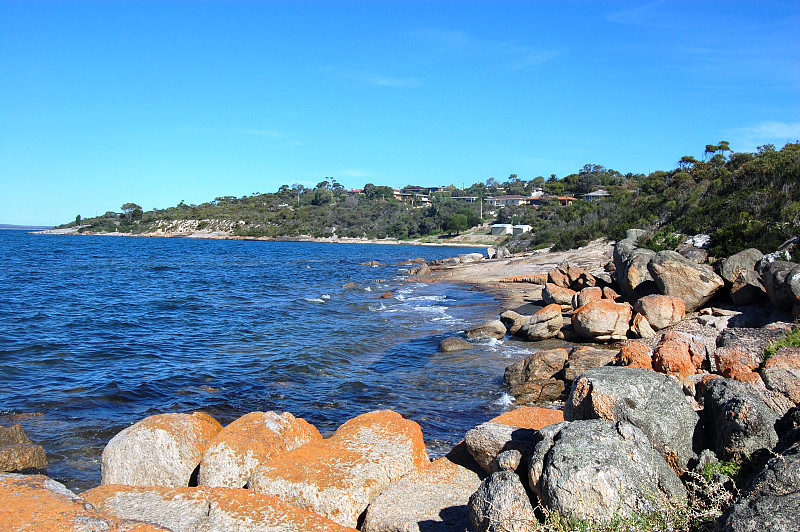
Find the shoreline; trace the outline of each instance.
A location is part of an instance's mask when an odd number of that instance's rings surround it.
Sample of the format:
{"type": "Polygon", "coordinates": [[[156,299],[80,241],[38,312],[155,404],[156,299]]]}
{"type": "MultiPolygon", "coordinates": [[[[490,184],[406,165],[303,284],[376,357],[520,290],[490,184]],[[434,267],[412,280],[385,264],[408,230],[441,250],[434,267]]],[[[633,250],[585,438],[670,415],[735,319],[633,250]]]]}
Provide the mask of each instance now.
{"type": "Polygon", "coordinates": [[[449,282],[467,285],[491,294],[500,302],[503,311],[540,301],[543,286],[527,283],[501,282],[503,278],[517,276],[530,276],[538,274],[545,274],[565,261],[584,268],[593,273],[602,272],[605,264],[612,260],[613,243],[604,239],[598,239],[580,248],[564,251],[539,250],[527,253],[520,257],[513,257],[502,259],[490,259],[462,264],[432,266],[432,282],[449,282]]]}
{"type": "Polygon", "coordinates": [[[35,231],[27,231],[31,234],[118,237],[177,238],[219,240],[261,241],[272,242],[312,242],[338,244],[406,245],[419,246],[452,247],[477,248],[486,249],[493,246],[492,244],[469,242],[427,242],[419,240],[411,240],[407,241],[389,238],[383,239],[372,239],[348,237],[313,237],[309,235],[303,235],[296,237],[250,237],[231,235],[227,233],[200,230],[194,231],[134,233],[102,233],[94,232],[80,233],[77,229],[71,228],[64,229],[50,229],[35,231]]]}

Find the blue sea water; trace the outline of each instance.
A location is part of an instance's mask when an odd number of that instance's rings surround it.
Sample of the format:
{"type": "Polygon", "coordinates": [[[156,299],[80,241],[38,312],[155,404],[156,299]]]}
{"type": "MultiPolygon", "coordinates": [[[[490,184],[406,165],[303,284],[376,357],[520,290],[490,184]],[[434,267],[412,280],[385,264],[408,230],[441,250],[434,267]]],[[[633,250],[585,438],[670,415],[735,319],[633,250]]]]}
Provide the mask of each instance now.
{"type": "Polygon", "coordinates": [[[285,242],[38,235],[15,231],[0,231],[0,424],[22,423],[25,432],[49,454],[48,475],[79,491],[99,484],[101,449],[119,430],[151,414],[203,410],[225,424],[250,411],[288,411],[316,425],[327,436],[346,420],[372,409],[393,409],[420,424],[431,455],[441,455],[462,438],[466,430],[504,411],[508,404],[502,386],[503,368],[527,349],[518,344],[489,341],[460,353],[439,353],[439,340],[497,313],[497,303],[489,295],[459,284],[407,282],[401,261],[420,256],[430,260],[476,250],[455,248],[285,242]],[[383,263],[376,268],[360,264],[374,259],[383,263]]]}

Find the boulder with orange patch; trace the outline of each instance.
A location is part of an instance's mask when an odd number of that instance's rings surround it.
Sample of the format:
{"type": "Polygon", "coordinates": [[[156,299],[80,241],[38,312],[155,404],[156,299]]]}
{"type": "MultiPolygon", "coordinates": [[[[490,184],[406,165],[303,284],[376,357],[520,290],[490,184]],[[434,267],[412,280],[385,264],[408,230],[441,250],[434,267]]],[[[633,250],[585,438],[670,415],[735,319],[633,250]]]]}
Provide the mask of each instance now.
{"type": "Polygon", "coordinates": [[[93,508],[82,498],[76,495],[61,484],[43,475],[27,475],[0,473],[0,530],[7,532],[37,531],[58,532],[92,532],[101,530],[111,532],[168,532],[168,530],[155,525],[110,516],[93,508]]]}
{"type": "Polygon", "coordinates": [[[200,464],[198,479],[198,485],[234,488],[243,488],[256,467],[272,457],[289,451],[313,440],[318,440],[323,437],[314,426],[302,419],[296,418],[290,413],[270,412],[251,412],[234,421],[219,432],[213,439],[200,464]]]}
{"type": "Polygon", "coordinates": [[[221,429],[221,425],[208,414],[200,413],[189,414],[175,413],[168,413],[148,417],[123,430],[111,439],[103,451],[101,459],[101,484],[124,484],[134,486],[157,486],[180,487],[188,486],[192,474],[199,464],[212,439],[221,429]]]}
{"type": "Polygon", "coordinates": [[[298,507],[313,511],[345,526],[355,527],[360,515],[375,498],[392,482],[405,474],[428,464],[429,460],[419,425],[392,411],[368,412],[346,422],[328,439],[312,441],[287,453],[274,457],[256,469],[248,486],[256,492],[272,495],[298,507]]]}
{"type": "Polygon", "coordinates": [[[219,531],[342,532],[353,531],[319,515],[297,508],[281,500],[245,489],[213,488],[206,486],[192,488],[136,487],[116,485],[106,485],[88,491],[83,494],[86,500],[99,510],[122,519],[135,519],[155,523],[170,530],[192,532],[219,531]]]}

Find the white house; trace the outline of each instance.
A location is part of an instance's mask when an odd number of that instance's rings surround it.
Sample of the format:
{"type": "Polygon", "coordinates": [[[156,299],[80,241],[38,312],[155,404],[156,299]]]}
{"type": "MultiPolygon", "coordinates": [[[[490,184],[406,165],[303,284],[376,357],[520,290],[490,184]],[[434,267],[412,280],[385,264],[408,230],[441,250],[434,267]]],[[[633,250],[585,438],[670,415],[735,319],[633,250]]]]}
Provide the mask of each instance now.
{"type": "Polygon", "coordinates": [[[532,230],[532,226],[524,224],[517,224],[519,225],[514,225],[512,229],[512,234],[515,236],[520,235],[527,232],[531,232],[532,230]]]}
{"type": "Polygon", "coordinates": [[[492,224],[490,227],[492,237],[493,236],[511,235],[514,234],[514,226],[511,224],[492,224]]]}
{"type": "Polygon", "coordinates": [[[601,189],[585,194],[584,193],[583,198],[586,201],[597,201],[601,200],[605,197],[611,196],[608,192],[602,189],[601,189]]]}

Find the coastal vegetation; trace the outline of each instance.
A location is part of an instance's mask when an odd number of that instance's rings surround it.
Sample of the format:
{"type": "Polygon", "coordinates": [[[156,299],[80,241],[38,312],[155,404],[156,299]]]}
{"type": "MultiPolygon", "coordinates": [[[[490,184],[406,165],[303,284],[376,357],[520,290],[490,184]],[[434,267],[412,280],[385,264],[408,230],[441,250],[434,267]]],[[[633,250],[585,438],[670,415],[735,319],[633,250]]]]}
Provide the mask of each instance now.
{"type": "Polygon", "coordinates": [[[795,234],[800,223],[800,142],[788,143],[781,150],[772,145],[761,146],[753,153],[733,152],[726,141],[705,146],[704,157],[682,156],[674,169],[643,174],[624,174],[597,164],[586,164],[579,172],[560,178],[538,176],[528,181],[512,174],[503,183],[493,178],[459,189],[451,185],[425,195],[408,195],[400,200],[391,188],[367,183],[362,190],[348,191],[332,178],[326,178],[311,189],[299,184],[281,186],[278,191],[240,197],[224,196],[199,205],[182,202],[173,207],[145,211],[136,203],[124,203],[121,213],[109,212],[101,216],[76,220],[61,227],[77,227],[80,232],[148,233],[176,221],[195,221],[195,228],[228,232],[231,236],[289,238],[297,236],[413,239],[432,235],[455,234],[488,222],[531,225],[532,230],[507,242],[514,251],[552,246],[556,250],[576,248],[602,236],[619,241],[629,227],[644,227],[651,231],[641,244],[654,250],[673,249],[680,241],[678,234],[710,234],[712,255],[727,256],[752,246],[768,253],[795,234]],[[539,189],[544,194],[536,201],[490,209],[485,199],[500,195],[529,196],[539,189]],[[580,200],[581,195],[603,188],[610,194],[597,201],[580,200]],[[575,199],[565,204],[559,198],[575,199]]]}

